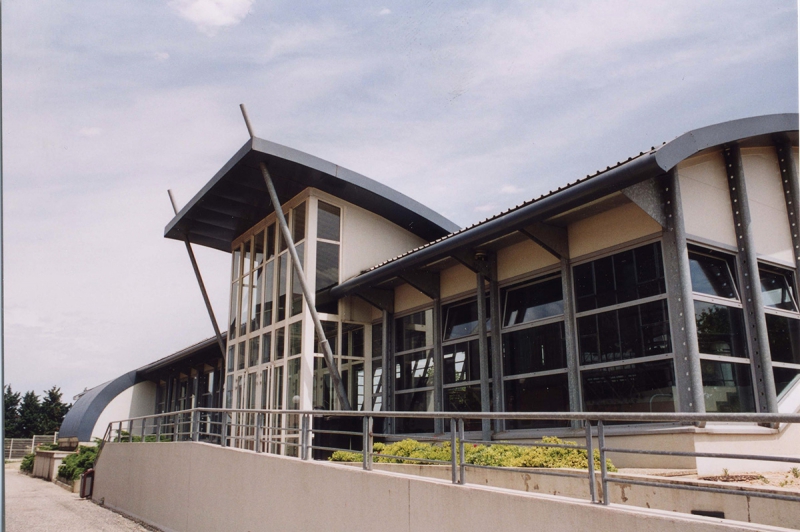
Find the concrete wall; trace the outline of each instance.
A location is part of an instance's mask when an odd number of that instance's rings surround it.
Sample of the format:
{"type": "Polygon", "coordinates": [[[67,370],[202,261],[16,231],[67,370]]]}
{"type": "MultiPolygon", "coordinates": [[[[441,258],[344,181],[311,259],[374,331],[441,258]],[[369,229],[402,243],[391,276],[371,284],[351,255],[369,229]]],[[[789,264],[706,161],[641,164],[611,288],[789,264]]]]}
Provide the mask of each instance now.
{"type": "Polygon", "coordinates": [[[103,438],[109,422],[141,416],[155,414],[156,383],[144,381],[126,389],[118,395],[110,402],[99,416],[92,432],[92,438],[103,438]]]}
{"type": "Polygon", "coordinates": [[[107,444],[98,460],[93,500],[168,531],[269,530],[303,530],[349,531],[356,530],[407,531],[434,530],[485,531],[489,530],[528,531],[533,526],[541,530],[630,530],[671,531],[763,530],[764,527],[648,509],[602,506],[579,500],[475,485],[457,486],[446,481],[411,477],[389,472],[367,472],[341,464],[307,462],[279,456],[258,454],[199,443],[172,443],[168,444],[107,444]]]}

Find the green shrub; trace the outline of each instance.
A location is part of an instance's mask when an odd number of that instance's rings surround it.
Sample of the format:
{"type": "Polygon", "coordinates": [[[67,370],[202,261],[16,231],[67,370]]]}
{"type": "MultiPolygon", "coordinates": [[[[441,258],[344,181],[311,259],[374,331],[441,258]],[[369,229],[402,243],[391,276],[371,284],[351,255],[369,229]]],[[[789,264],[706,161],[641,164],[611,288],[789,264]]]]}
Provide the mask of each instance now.
{"type": "Polygon", "coordinates": [[[99,446],[80,446],[77,453],[71,454],[64,458],[62,465],[59,466],[58,472],[58,476],[62,477],[67,480],[75,480],[79,479],[82,473],[94,465],[99,450],[99,446]]]}
{"type": "Polygon", "coordinates": [[[35,453],[31,453],[24,456],[21,462],[20,466],[20,470],[25,472],[32,473],[34,464],[35,453]]]}
{"type": "MultiPolygon", "coordinates": [[[[587,450],[577,449],[550,447],[532,447],[496,444],[487,445],[465,444],[464,451],[466,464],[487,466],[528,468],[526,467],[588,469],[587,450]]],[[[419,442],[412,439],[408,439],[389,444],[375,443],[373,449],[377,455],[372,458],[374,463],[400,463],[415,464],[426,463],[412,458],[451,461],[451,447],[449,442],[435,444],[419,442]],[[409,458],[409,459],[385,457],[380,454],[409,458]]],[[[346,462],[362,462],[362,453],[358,452],[336,451],[328,460],[346,462]]],[[[543,437],[542,442],[561,445],[578,446],[575,442],[565,441],[555,437],[543,437]]],[[[594,450],[594,463],[596,470],[600,468],[599,450],[594,450]]],[[[608,470],[612,472],[617,470],[607,458],[606,463],[608,470]]]]}

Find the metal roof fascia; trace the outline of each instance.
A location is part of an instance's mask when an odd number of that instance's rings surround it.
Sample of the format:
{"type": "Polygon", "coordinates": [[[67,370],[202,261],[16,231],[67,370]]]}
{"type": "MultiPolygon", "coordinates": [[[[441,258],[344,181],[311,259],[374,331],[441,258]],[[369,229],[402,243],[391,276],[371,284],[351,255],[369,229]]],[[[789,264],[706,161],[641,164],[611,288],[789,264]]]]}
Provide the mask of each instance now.
{"type": "Polygon", "coordinates": [[[137,380],[137,370],[133,370],[86,392],[72,406],[62,422],[59,432],[59,436],[64,438],[77,437],[79,441],[84,442],[90,441],[93,430],[99,417],[108,405],[122,392],[136,384],[137,380]]]}

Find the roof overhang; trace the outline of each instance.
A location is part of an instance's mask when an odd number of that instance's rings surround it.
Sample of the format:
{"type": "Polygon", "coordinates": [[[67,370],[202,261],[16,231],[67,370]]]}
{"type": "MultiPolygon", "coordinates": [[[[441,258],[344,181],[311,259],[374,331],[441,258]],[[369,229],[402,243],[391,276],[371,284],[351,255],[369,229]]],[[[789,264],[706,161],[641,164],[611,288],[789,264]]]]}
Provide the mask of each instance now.
{"type": "Polygon", "coordinates": [[[457,225],[416,201],[378,182],[334,164],[297,150],[258,138],[253,138],[247,142],[181,210],[165,227],[165,237],[180,240],[188,238],[190,242],[228,252],[235,239],[274,211],[259,166],[261,162],[265,163],[271,175],[280,201],[284,203],[309,187],[313,187],[379,215],[429,242],[460,229],[457,225]]]}

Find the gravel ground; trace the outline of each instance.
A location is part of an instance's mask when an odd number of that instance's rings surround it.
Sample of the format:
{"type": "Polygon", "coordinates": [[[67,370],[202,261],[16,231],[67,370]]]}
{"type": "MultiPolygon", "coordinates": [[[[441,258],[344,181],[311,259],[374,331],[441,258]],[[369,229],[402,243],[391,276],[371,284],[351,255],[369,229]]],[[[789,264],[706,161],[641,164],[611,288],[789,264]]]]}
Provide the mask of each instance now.
{"type": "Polygon", "coordinates": [[[19,472],[19,462],[5,465],[5,531],[10,532],[72,532],[151,531],[156,529],[144,526],[67,491],[50,482],[30,477],[19,472]]]}

